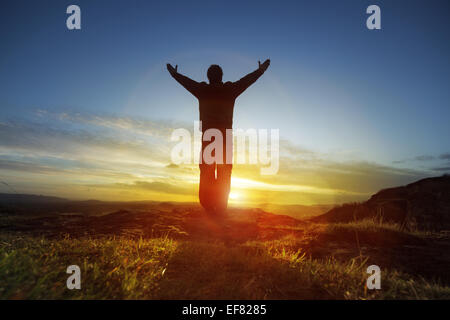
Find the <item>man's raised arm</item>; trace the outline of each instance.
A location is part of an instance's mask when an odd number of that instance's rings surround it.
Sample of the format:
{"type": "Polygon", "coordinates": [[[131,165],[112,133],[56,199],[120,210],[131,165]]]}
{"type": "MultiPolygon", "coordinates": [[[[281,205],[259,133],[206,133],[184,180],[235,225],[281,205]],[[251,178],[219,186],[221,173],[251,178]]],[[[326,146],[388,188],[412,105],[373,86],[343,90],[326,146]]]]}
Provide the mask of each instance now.
{"type": "Polygon", "coordinates": [[[197,82],[177,72],[177,66],[176,64],[175,69],[171,64],[167,64],[167,69],[173,78],[176,80],[193,95],[198,98],[198,96],[200,84],[197,82]]]}
{"type": "Polygon", "coordinates": [[[235,89],[234,89],[236,97],[240,95],[242,93],[251,85],[266,71],[270,64],[270,59],[267,59],[262,65],[259,60],[258,63],[259,66],[258,69],[251,73],[250,73],[234,83],[235,89]]]}

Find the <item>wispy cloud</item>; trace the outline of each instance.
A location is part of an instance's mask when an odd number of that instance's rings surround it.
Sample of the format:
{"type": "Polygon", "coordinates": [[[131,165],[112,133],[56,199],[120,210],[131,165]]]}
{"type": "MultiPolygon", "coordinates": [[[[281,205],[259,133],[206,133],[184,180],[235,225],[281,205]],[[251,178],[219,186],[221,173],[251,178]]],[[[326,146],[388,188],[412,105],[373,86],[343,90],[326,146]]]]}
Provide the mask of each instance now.
{"type": "Polygon", "coordinates": [[[154,181],[150,182],[142,181],[134,181],[130,183],[118,183],[110,185],[96,185],[96,187],[112,188],[123,189],[135,190],[152,191],[162,193],[177,195],[195,195],[197,190],[196,186],[192,185],[186,183],[181,185],[176,181],[172,183],[168,183],[163,181],[154,181]]]}
{"type": "Polygon", "coordinates": [[[412,158],[400,160],[393,161],[393,164],[402,165],[407,165],[413,163],[421,163],[420,167],[426,171],[450,172],[450,153],[444,153],[437,156],[431,155],[420,155],[412,158]]]}
{"type": "MultiPolygon", "coordinates": [[[[179,127],[192,128],[192,124],[108,115],[69,113],[52,113],[38,109],[34,119],[7,121],[0,122],[0,174],[6,174],[18,184],[39,194],[41,190],[54,190],[54,194],[65,193],[75,197],[135,199],[195,200],[198,187],[198,165],[173,165],[170,160],[170,150],[174,143],[169,140],[172,130],[179,127]]],[[[280,169],[278,174],[273,176],[261,176],[258,166],[244,165],[234,165],[232,188],[246,196],[241,199],[250,202],[300,203],[325,203],[362,200],[383,187],[405,184],[426,176],[430,173],[423,170],[400,168],[359,160],[336,161],[333,154],[325,154],[298,146],[286,139],[280,139],[280,169]]],[[[431,156],[417,156],[415,161],[428,161],[431,156]]],[[[438,157],[445,160],[449,153],[438,157]]]]}
{"type": "Polygon", "coordinates": [[[450,166],[446,166],[448,167],[438,167],[432,169],[436,171],[446,172],[450,172],[450,166]]]}
{"type": "Polygon", "coordinates": [[[435,157],[430,155],[419,155],[421,156],[416,156],[414,159],[418,161],[430,161],[434,159],[435,159],[435,157]]]}

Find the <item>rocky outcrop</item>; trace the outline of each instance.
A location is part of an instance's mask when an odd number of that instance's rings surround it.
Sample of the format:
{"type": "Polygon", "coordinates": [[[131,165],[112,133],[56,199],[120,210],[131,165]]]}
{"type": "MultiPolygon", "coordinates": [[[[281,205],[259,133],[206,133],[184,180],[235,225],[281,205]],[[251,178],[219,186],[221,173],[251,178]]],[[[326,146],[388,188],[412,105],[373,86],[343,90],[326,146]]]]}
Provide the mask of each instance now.
{"type": "Polygon", "coordinates": [[[450,176],[445,175],[440,177],[427,178],[404,186],[385,189],[373,195],[370,199],[363,203],[346,204],[332,209],[328,212],[313,219],[314,221],[345,222],[367,218],[376,218],[382,221],[396,222],[407,228],[413,229],[442,230],[450,230],[450,176]]]}

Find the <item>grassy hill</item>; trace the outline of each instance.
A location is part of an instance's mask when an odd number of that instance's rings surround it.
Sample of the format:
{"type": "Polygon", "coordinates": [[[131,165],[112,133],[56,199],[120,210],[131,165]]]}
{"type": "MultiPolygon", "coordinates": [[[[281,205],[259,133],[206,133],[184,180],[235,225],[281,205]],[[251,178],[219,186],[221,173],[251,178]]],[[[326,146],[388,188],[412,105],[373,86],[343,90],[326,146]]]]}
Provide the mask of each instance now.
{"type": "MultiPolygon", "coordinates": [[[[222,219],[209,217],[197,206],[190,204],[181,205],[148,203],[121,209],[108,214],[54,214],[32,216],[3,213],[0,217],[0,298],[5,299],[450,299],[448,267],[450,262],[450,233],[446,229],[406,227],[402,220],[382,219],[376,215],[362,215],[352,214],[348,217],[336,208],[317,219],[296,219],[290,216],[269,213],[260,209],[230,209],[228,217],[222,219]],[[78,265],[82,273],[82,290],[68,290],[66,286],[66,267],[73,264],[78,265]],[[381,290],[369,290],[366,286],[367,266],[377,264],[382,269],[381,290]]],[[[339,208],[370,206],[393,194],[398,198],[398,191],[381,191],[366,203],[343,206],[339,208]]],[[[404,187],[403,197],[411,197],[411,187],[423,193],[425,186],[421,183],[404,187]]],[[[389,216],[389,211],[385,209],[385,217],[389,216]]]]}
{"type": "Polygon", "coordinates": [[[336,207],[324,214],[311,219],[311,221],[318,222],[347,222],[369,218],[381,221],[392,222],[400,224],[403,228],[411,230],[417,229],[424,230],[450,230],[450,176],[445,175],[443,176],[423,179],[405,186],[390,188],[382,190],[375,194],[365,202],[361,203],[351,203],[336,207]]]}

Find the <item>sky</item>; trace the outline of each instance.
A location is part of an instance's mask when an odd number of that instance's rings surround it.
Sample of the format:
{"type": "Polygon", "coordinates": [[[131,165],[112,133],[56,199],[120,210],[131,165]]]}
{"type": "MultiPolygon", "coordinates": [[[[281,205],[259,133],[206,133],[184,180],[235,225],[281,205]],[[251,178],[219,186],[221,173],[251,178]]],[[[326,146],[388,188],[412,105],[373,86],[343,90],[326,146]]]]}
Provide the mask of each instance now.
{"type": "Polygon", "coordinates": [[[199,171],[197,165],[172,165],[170,133],[176,128],[193,129],[193,122],[199,118],[197,100],[172,79],[164,67],[167,62],[178,66],[178,71],[198,81],[206,81],[206,71],[210,64],[219,64],[224,69],[224,81],[234,81],[257,68],[259,60],[271,59],[271,66],[261,78],[237,99],[234,114],[234,128],[280,129],[280,170],[276,175],[262,176],[257,165],[234,165],[230,201],[240,203],[320,204],[365,200],[379,189],[409,183],[422,178],[450,173],[450,62],[449,1],[364,1],[354,0],[332,1],[100,1],[38,1],[4,0],[0,12],[0,191],[52,195],[75,199],[197,201],[199,171]],[[81,7],[81,30],[68,30],[66,9],[71,3],[81,7]],[[366,7],[376,3],[381,9],[381,30],[368,30],[366,7]]]}

